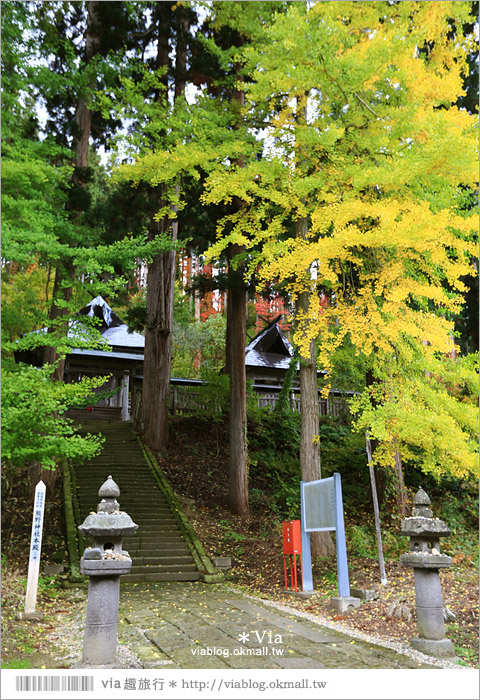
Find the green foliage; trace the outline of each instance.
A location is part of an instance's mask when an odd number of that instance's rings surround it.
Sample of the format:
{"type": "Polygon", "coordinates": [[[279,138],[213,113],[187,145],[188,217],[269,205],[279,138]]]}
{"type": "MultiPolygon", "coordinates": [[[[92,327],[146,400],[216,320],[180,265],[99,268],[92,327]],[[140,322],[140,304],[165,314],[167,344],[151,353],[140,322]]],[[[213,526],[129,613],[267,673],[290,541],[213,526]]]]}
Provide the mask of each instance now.
{"type": "Polygon", "coordinates": [[[460,657],[456,662],[459,666],[476,667],[478,668],[478,651],[467,646],[470,641],[468,634],[462,625],[456,622],[447,622],[445,626],[445,636],[450,639],[453,637],[460,640],[453,643],[456,656],[460,657]]]}
{"type": "MultiPolygon", "coordinates": [[[[7,661],[9,662],[2,663],[2,669],[29,669],[33,666],[29,659],[14,658],[7,661]]],[[[33,651],[33,647],[25,646],[23,650],[25,654],[26,653],[30,653],[33,651]]]]}
{"type": "Polygon", "coordinates": [[[290,410],[290,394],[297,371],[298,359],[298,354],[295,352],[289,363],[289,367],[284,377],[281,390],[280,391],[274,409],[274,413],[282,413],[290,410]]]}
{"type": "Polygon", "coordinates": [[[343,477],[346,473],[353,472],[358,472],[362,457],[365,451],[364,441],[358,436],[352,433],[350,426],[343,424],[331,417],[321,418],[319,426],[320,444],[322,467],[322,476],[326,477],[332,475],[335,471],[340,472],[343,477]]]}
{"type": "Polygon", "coordinates": [[[465,532],[474,529],[478,524],[478,494],[467,489],[463,490],[454,490],[450,488],[445,488],[446,484],[438,498],[434,494],[435,504],[435,516],[443,520],[451,529],[454,534],[457,532],[465,532]]]}
{"type": "Polygon", "coordinates": [[[43,596],[46,596],[50,598],[54,598],[58,597],[60,589],[60,580],[55,576],[43,575],[39,575],[38,582],[38,593],[43,596]]]}
{"type": "Polygon", "coordinates": [[[221,421],[227,412],[229,407],[229,379],[228,375],[208,374],[206,377],[206,383],[202,386],[201,399],[203,407],[198,409],[197,413],[201,416],[207,416],[212,420],[217,421],[221,421]]]}
{"type": "MultiPolygon", "coordinates": [[[[331,358],[331,368],[327,377],[321,380],[321,387],[327,385],[337,390],[344,391],[362,391],[365,387],[365,378],[366,372],[369,366],[364,356],[356,352],[356,349],[349,338],[345,338],[343,342],[337,349],[331,358]]],[[[319,363],[318,367],[322,367],[321,363],[319,363]]]]}
{"type": "Polygon", "coordinates": [[[292,411],[274,412],[267,408],[255,407],[249,410],[247,417],[248,433],[248,449],[250,473],[255,472],[256,481],[261,484],[264,492],[264,498],[253,498],[251,506],[261,508],[262,504],[268,503],[270,509],[280,517],[284,518],[297,516],[299,512],[299,492],[301,476],[299,459],[300,415],[292,411]]]}
{"type": "MultiPolygon", "coordinates": [[[[300,487],[301,473],[299,457],[301,415],[293,411],[285,411],[278,413],[267,408],[259,408],[256,404],[248,409],[248,449],[251,479],[253,477],[258,488],[251,496],[251,508],[260,512],[267,507],[283,519],[299,517],[300,505],[300,487]]],[[[322,477],[326,478],[337,472],[341,473],[344,498],[350,500],[352,513],[369,500],[369,478],[367,469],[364,438],[352,431],[351,427],[329,418],[323,418],[319,425],[322,477]]]]}
{"type": "Polygon", "coordinates": [[[92,400],[94,390],[102,386],[106,378],[102,377],[90,379],[86,378],[75,384],[66,384],[54,382],[50,379],[52,368],[47,365],[39,369],[24,364],[3,372],[2,395],[2,462],[9,473],[15,473],[16,469],[30,463],[39,463],[44,469],[54,469],[58,461],[64,459],[83,461],[91,458],[100,452],[103,439],[97,436],[88,435],[83,437],[77,434],[72,421],[65,417],[65,412],[70,408],[84,405],[92,400]]]}
{"type": "MultiPolygon", "coordinates": [[[[378,559],[378,547],[372,509],[371,520],[369,524],[363,522],[359,524],[351,521],[346,522],[346,537],[349,554],[354,557],[359,556],[374,559],[378,559]]],[[[381,527],[382,543],[382,547],[385,559],[398,560],[399,556],[408,549],[408,545],[405,540],[393,526],[381,527]]]]}
{"type": "Polygon", "coordinates": [[[48,272],[37,264],[25,270],[12,273],[6,266],[2,268],[2,343],[11,342],[28,333],[44,325],[46,315],[45,292],[49,285],[48,272]]]}
{"type": "Polygon", "coordinates": [[[362,556],[370,558],[376,558],[378,551],[376,547],[374,527],[368,529],[364,526],[352,524],[350,528],[346,528],[346,538],[349,546],[349,550],[352,556],[362,556]]]}
{"type": "Polygon", "coordinates": [[[131,298],[127,308],[125,310],[123,317],[128,326],[130,332],[134,331],[140,333],[144,332],[147,319],[146,300],[146,292],[142,290],[134,294],[131,298]]]}
{"type": "MultiPolygon", "coordinates": [[[[178,291],[176,286],[174,300],[174,317],[172,347],[172,364],[171,373],[173,377],[204,379],[213,382],[210,399],[217,390],[222,393],[222,383],[218,384],[217,377],[225,365],[225,346],[226,320],[223,314],[212,314],[204,321],[200,321],[193,318],[190,309],[189,299],[178,291]]],[[[146,294],[143,290],[132,297],[124,315],[130,329],[139,332],[144,332],[146,317],[146,294]]],[[[219,398],[221,404],[224,400],[219,398]]]]}
{"type": "Polygon", "coordinates": [[[293,300],[309,298],[308,309],[297,315],[294,339],[301,353],[307,356],[311,339],[319,338],[319,364],[330,371],[338,349],[336,374],[342,381],[341,370],[346,364],[346,379],[361,389],[362,361],[348,365],[350,351],[363,359],[363,368],[374,369],[381,397],[367,392],[356,403],[359,431],[368,430],[382,445],[373,455],[378,464],[389,465],[396,451],[420,463],[425,473],[450,473],[461,479],[478,471],[476,402],[461,400],[444,382],[440,361],[454,351],[453,320],[463,307],[464,277],[474,273],[476,216],[462,208],[463,191],[474,190],[478,181],[476,118],[455,106],[463,88],[462,69],[467,73],[466,56],[476,43],[471,28],[464,37],[462,27],[472,9],[468,3],[440,4],[316,2],[311,4],[291,3],[266,28],[255,43],[238,52],[251,70],[243,84],[246,117],[268,131],[269,143],[264,142],[262,158],[246,148],[241,163],[209,171],[202,202],[230,204],[236,196],[245,205],[219,221],[217,240],[209,251],[213,259],[233,243],[246,246],[251,264],[265,281],[284,283],[293,300]],[[291,221],[306,222],[303,236],[292,236],[291,221]],[[461,156],[452,157],[452,142],[461,156]],[[457,28],[454,39],[451,34],[452,21],[457,28]],[[418,50],[428,43],[429,52],[418,50]]]}
{"type": "Polygon", "coordinates": [[[233,528],[232,524],[227,520],[221,519],[223,520],[219,520],[219,524],[223,530],[223,535],[225,540],[230,541],[240,542],[246,539],[246,536],[240,533],[236,532],[233,528]]]}
{"type": "Polygon", "coordinates": [[[380,449],[375,451],[377,461],[387,467],[392,461],[392,450],[400,449],[404,461],[415,465],[438,480],[447,473],[459,479],[478,478],[478,427],[477,370],[478,356],[474,355],[454,359],[443,357],[431,358],[427,364],[420,355],[412,353],[409,364],[393,363],[378,369],[376,386],[367,388],[351,401],[351,409],[358,417],[354,424],[356,429],[362,433],[368,432],[382,443],[380,449]]]}
{"type": "Polygon", "coordinates": [[[3,219],[2,245],[4,258],[10,261],[16,261],[19,265],[26,266],[38,261],[43,263],[60,260],[64,245],[79,237],[79,232],[72,224],[65,209],[67,198],[67,185],[71,170],[68,164],[68,153],[45,142],[38,144],[30,141],[20,142],[16,141],[14,145],[4,144],[2,150],[2,209],[3,219]]]}
{"type": "Polygon", "coordinates": [[[216,381],[215,377],[223,368],[225,364],[225,348],[226,318],[221,314],[213,314],[204,321],[189,320],[187,323],[174,320],[172,375],[188,378],[198,378],[216,381]]]}

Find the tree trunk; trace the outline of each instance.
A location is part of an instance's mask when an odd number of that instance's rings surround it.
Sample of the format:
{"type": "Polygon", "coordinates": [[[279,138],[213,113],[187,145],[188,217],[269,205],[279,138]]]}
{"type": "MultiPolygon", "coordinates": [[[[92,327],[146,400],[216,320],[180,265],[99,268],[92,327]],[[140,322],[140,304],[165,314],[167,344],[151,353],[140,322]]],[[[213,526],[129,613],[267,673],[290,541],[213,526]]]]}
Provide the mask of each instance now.
{"type": "Polygon", "coordinates": [[[300,357],[300,390],[301,412],[300,459],[303,480],[310,481],[321,479],[320,439],[318,434],[319,428],[318,393],[316,370],[315,344],[313,339],[310,343],[308,358],[300,357]]]}
{"type": "Polygon", "coordinates": [[[147,321],[145,331],[145,348],[144,359],[141,422],[144,439],[153,450],[162,450],[168,443],[168,419],[173,318],[175,251],[169,251],[156,256],[148,268],[147,283],[148,287],[147,300],[147,321]]]}
{"type": "MultiPolygon", "coordinates": [[[[74,136],[73,148],[76,153],[76,166],[79,168],[86,168],[88,163],[88,156],[92,117],[90,108],[88,102],[91,94],[85,94],[80,96],[77,106],[75,116],[75,120],[78,130],[78,134],[74,136]]],[[[86,2],[87,16],[87,26],[85,38],[85,62],[88,64],[96,53],[99,41],[98,33],[101,28],[97,25],[98,19],[98,1],[86,2]]],[[[89,93],[91,93],[95,87],[95,78],[92,76],[89,87],[89,93]]]]}
{"type": "MultiPolygon", "coordinates": [[[[172,343],[175,273],[176,252],[172,250],[157,255],[148,267],[147,282],[147,320],[145,334],[144,366],[141,411],[141,427],[144,439],[151,449],[159,451],[168,445],[169,401],[172,343]]],[[[156,67],[168,67],[169,39],[173,3],[157,3],[155,9],[158,25],[158,35],[156,67]]],[[[162,187],[157,187],[151,195],[152,213],[149,234],[150,241],[158,234],[164,232],[171,226],[171,240],[176,241],[178,233],[178,223],[165,220],[158,222],[153,218],[155,214],[164,204],[162,187]]],[[[156,96],[157,103],[163,102],[166,109],[167,94],[159,91],[156,96]]],[[[185,86],[184,80],[175,89],[175,98],[183,94],[185,86]]],[[[177,53],[177,61],[181,62],[186,59],[186,51],[177,53]]],[[[185,75],[185,66],[178,65],[179,74],[185,75]]],[[[164,87],[168,87],[168,77],[166,72],[163,79],[164,87]]],[[[187,29],[184,21],[181,29],[187,29]]]]}
{"type": "MultiPolygon", "coordinates": [[[[246,381],[245,358],[246,314],[246,291],[243,276],[245,269],[241,266],[234,271],[230,266],[229,273],[229,286],[227,298],[227,364],[230,380],[229,444],[230,448],[229,479],[229,507],[232,513],[243,515],[248,511],[249,506],[247,472],[246,427],[246,381]]],[[[230,260],[244,250],[242,246],[232,245],[229,254],[230,260]]]]}
{"type": "MultiPolygon", "coordinates": [[[[52,303],[49,316],[51,324],[48,332],[56,337],[61,336],[66,337],[68,333],[68,319],[69,313],[68,308],[63,308],[63,305],[57,305],[57,301],[61,300],[68,303],[71,298],[73,289],[71,282],[74,273],[73,268],[66,270],[59,262],[55,272],[54,286],[52,296],[52,303]],[[63,285],[66,280],[69,280],[68,286],[63,285]],[[63,323],[59,320],[64,318],[63,323]]],[[[65,365],[65,359],[59,359],[56,346],[44,346],[42,364],[56,365],[50,377],[57,381],[63,381],[65,365]]]]}
{"type": "MultiPolygon", "coordinates": [[[[312,338],[309,345],[308,357],[300,357],[300,396],[301,416],[300,459],[302,480],[307,481],[317,480],[321,478],[321,467],[319,429],[319,409],[315,342],[312,338]]],[[[329,532],[319,532],[311,534],[311,547],[312,559],[334,555],[335,547],[329,532]]],[[[308,316],[310,303],[310,291],[304,291],[298,297],[295,307],[296,318],[308,316]]],[[[302,218],[295,221],[295,229],[296,237],[306,238],[308,230],[308,223],[306,218],[302,218]]]]}
{"type": "Polygon", "coordinates": [[[407,514],[407,496],[404,483],[402,462],[401,461],[401,456],[398,450],[395,453],[395,465],[396,487],[396,497],[398,510],[401,517],[405,517],[407,514]]]}
{"type": "MultiPolygon", "coordinates": [[[[233,269],[231,262],[233,258],[245,252],[245,247],[233,243],[228,250],[229,267],[228,272],[226,350],[227,362],[227,369],[230,379],[229,444],[230,448],[229,461],[229,507],[232,513],[243,515],[248,512],[249,504],[247,453],[246,386],[245,351],[247,300],[247,291],[244,279],[245,268],[242,264],[233,269]]],[[[232,102],[239,107],[244,104],[245,97],[244,91],[234,87],[230,92],[232,102]]],[[[246,204],[236,196],[233,203],[236,211],[241,211],[246,204]]],[[[243,81],[240,65],[235,65],[235,72],[239,81],[243,81]]],[[[238,168],[245,167],[244,159],[240,158],[235,161],[238,168]]],[[[232,128],[239,129],[239,121],[232,128]]]]}
{"type": "Polygon", "coordinates": [[[189,22],[183,6],[179,3],[176,8],[177,22],[178,22],[176,36],[175,86],[174,91],[174,101],[185,94],[185,90],[187,71],[187,38],[189,26],[189,22]]]}

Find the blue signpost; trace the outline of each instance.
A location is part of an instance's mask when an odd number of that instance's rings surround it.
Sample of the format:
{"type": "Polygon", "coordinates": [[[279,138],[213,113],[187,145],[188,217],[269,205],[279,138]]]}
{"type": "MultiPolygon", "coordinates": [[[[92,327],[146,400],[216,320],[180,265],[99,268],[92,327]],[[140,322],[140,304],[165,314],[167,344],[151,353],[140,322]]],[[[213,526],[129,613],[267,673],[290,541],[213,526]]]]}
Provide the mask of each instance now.
{"type": "Polygon", "coordinates": [[[350,597],[350,592],[346,546],[341,483],[341,477],[339,473],[334,473],[333,477],[309,482],[301,481],[301,525],[303,578],[302,585],[303,591],[313,591],[312,565],[311,560],[310,533],[314,532],[335,530],[336,534],[336,545],[338,580],[338,592],[340,597],[350,597]]]}

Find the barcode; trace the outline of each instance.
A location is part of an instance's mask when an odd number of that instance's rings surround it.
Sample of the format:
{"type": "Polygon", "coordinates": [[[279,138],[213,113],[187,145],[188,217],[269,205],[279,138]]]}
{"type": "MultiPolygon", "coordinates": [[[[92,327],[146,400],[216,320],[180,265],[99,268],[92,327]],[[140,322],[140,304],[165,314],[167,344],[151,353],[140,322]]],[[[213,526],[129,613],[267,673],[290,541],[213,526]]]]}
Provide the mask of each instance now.
{"type": "Polygon", "coordinates": [[[16,676],[16,691],[93,691],[94,687],[94,676],[16,676]]]}

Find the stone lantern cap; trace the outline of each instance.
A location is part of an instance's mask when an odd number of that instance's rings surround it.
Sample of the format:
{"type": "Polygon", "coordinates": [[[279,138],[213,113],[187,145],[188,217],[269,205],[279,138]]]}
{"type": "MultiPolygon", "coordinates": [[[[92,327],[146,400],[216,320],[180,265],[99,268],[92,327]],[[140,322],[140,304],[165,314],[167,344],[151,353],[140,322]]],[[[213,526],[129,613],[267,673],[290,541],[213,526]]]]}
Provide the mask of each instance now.
{"type": "Polygon", "coordinates": [[[121,494],[118,486],[113,480],[110,475],[99,490],[98,495],[102,499],[97,508],[97,513],[92,512],[85,519],[78,529],[84,534],[97,538],[101,537],[110,538],[116,538],[135,534],[138,527],[127,513],[119,510],[119,504],[116,498],[121,494]]]}
{"type": "Polygon", "coordinates": [[[420,487],[413,500],[412,516],[404,519],[401,524],[401,535],[418,538],[424,538],[437,539],[440,537],[450,536],[451,532],[450,528],[441,520],[433,517],[433,513],[428,507],[430,504],[430,499],[424,490],[420,487]]]}
{"type": "Polygon", "coordinates": [[[412,517],[406,518],[401,522],[401,534],[410,537],[410,551],[400,556],[401,563],[405,565],[423,569],[436,569],[449,567],[452,562],[451,557],[440,553],[439,542],[440,537],[450,536],[451,531],[443,521],[433,517],[433,513],[428,506],[430,505],[430,499],[424,490],[420,487],[413,500],[412,517]]]}
{"type": "Polygon", "coordinates": [[[401,535],[405,536],[435,539],[441,537],[449,536],[451,532],[450,528],[442,521],[438,519],[419,517],[411,517],[403,520],[401,524],[401,535]]]}

